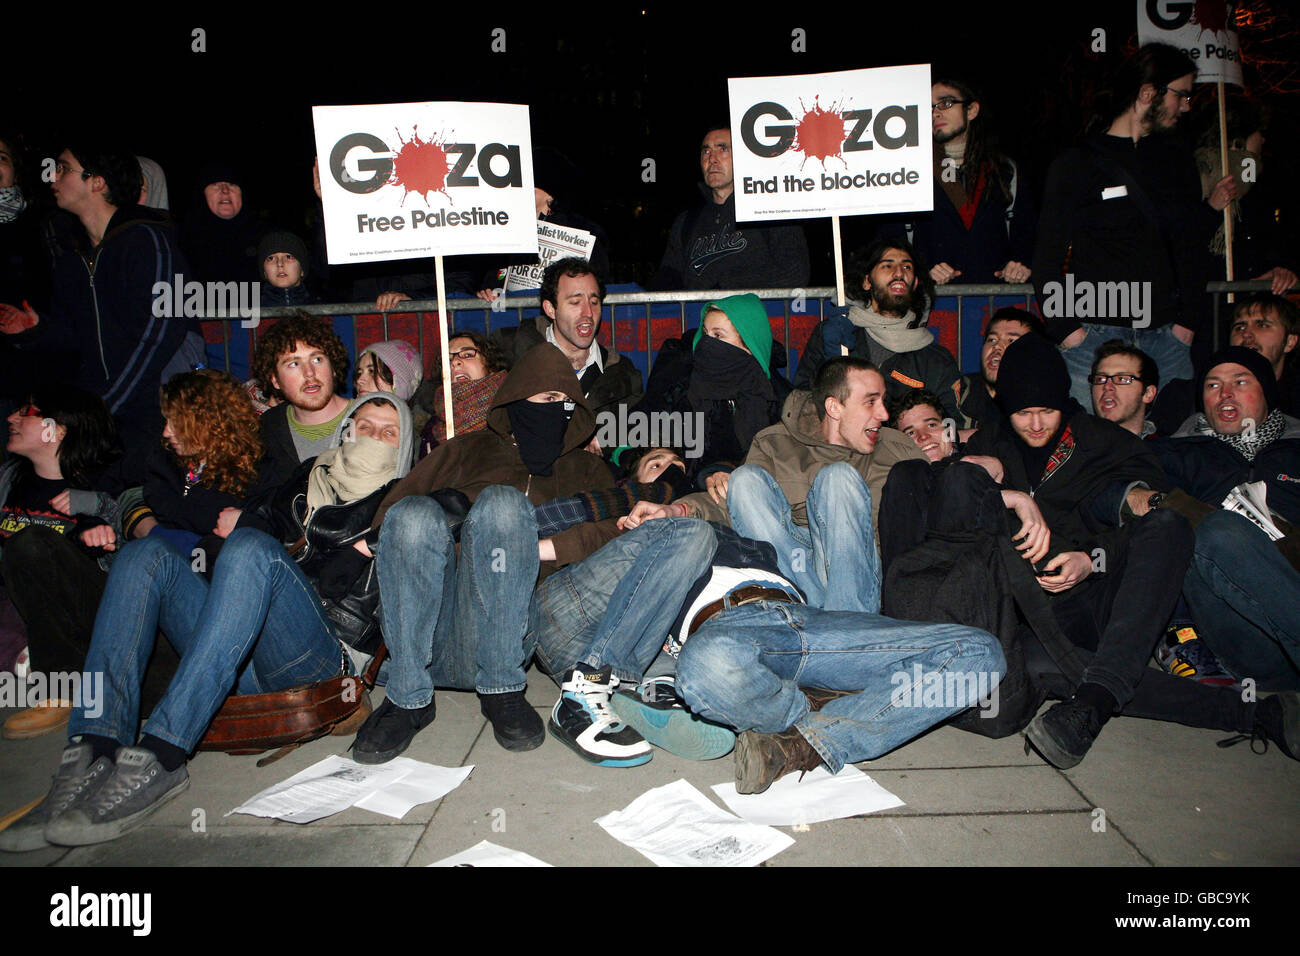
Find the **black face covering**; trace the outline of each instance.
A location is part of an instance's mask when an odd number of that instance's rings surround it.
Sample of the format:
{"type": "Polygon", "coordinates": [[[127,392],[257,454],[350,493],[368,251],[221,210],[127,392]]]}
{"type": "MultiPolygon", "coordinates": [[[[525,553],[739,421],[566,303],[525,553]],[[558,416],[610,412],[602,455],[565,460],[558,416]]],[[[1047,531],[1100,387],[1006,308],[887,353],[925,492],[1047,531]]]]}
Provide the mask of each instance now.
{"type": "Polygon", "coordinates": [[[510,403],[506,407],[513,435],[523,461],[533,475],[548,477],[552,475],[554,462],[560,456],[570,415],[563,402],[534,403],[525,399],[510,403]]]}

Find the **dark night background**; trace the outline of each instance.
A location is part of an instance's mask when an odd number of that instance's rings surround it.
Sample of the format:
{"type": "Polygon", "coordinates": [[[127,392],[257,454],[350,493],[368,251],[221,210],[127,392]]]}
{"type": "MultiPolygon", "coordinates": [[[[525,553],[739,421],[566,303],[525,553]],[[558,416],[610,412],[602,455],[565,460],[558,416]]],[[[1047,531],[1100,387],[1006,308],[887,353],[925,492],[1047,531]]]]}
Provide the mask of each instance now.
{"type": "MultiPolygon", "coordinates": [[[[610,235],[613,279],[644,282],[657,266],[673,215],[696,198],[697,147],[702,130],[726,115],[726,77],[802,73],[924,62],[972,77],[984,90],[984,122],[993,122],[1006,152],[1021,162],[1026,183],[1037,193],[1049,161],[1086,128],[1088,96],[1135,41],[1135,4],[1126,0],[1100,4],[996,4],[790,5],[777,14],[751,6],[552,7],[531,13],[450,11],[446,5],[328,7],[235,12],[225,6],[204,12],[46,12],[28,25],[9,23],[11,55],[17,45],[30,68],[8,71],[2,126],[18,129],[34,158],[55,155],[64,137],[86,128],[110,130],[135,152],[159,161],[167,174],[172,212],[181,217],[191,204],[199,165],[224,158],[245,172],[245,204],[266,210],[271,224],[302,231],[311,206],[312,105],[469,99],[529,104],[534,144],[560,149],[580,170],[580,189],[568,204],[603,224],[610,235]],[[206,30],[206,53],[191,52],[191,29],[206,30]],[[1091,53],[1092,30],[1106,30],[1106,53],[1091,53]],[[491,53],[492,30],[506,31],[506,53],[491,53]],[[642,161],[656,160],[657,182],[641,181],[642,161]],[[806,30],[806,52],[791,51],[794,29],[806,30]]],[[[1248,88],[1274,110],[1261,171],[1284,208],[1296,208],[1298,189],[1289,159],[1297,151],[1297,17],[1288,3],[1244,4],[1256,26],[1242,29],[1242,48],[1281,63],[1246,69],[1248,88]]],[[[829,224],[813,222],[807,230],[814,261],[814,285],[833,282],[829,224]]],[[[870,235],[870,223],[861,218],[844,221],[846,248],[870,235]]],[[[1196,106],[1212,106],[1212,86],[1198,85],[1196,106]]]]}

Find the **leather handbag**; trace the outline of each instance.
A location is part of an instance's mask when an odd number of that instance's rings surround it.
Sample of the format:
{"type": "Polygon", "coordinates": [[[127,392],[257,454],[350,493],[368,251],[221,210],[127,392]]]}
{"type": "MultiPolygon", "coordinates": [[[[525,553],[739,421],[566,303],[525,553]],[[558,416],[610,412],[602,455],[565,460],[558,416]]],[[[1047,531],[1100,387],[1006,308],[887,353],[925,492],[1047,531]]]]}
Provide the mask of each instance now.
{"type": "Polygon", "coordinates": [[[197,749],[242,754],[260,753],[277,747],[276,752],[256,762],[259,767],[275,762],[302,744],[326,735],[345,736],[355,732],[370,713],[368,690],[373,687],[387,650],[382,644],[362,676],[340,674],[325,680],[268,693],[229,696],[212,721],[197,749]]]}

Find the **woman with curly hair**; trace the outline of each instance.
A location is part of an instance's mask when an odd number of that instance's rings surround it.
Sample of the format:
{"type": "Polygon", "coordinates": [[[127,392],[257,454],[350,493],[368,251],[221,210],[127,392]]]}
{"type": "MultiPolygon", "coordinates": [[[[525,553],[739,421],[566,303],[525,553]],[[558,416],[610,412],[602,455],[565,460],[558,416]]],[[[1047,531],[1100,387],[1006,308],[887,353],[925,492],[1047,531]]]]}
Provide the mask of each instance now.
{"type": "Polygon", "coordinates": [[[204,369],[175,375],[162,387],[161,408],[165,421],[161,443],[152,453],[144,486],[144,502],[160,527],[150,529],[189,553],[202,537],[216,532],[222,509],[241,507],[244,499],[257,483],[263,449],[257,415],[244,388],[231,375],[204,369]]]}
{"type": "MultiPolygon", "coordinates": [[[[496,394],[507,373],[503,355],[494,343],[474,332],[462,331],[454,334],[447,343],[450,359],[452,401],[456,435],[486,428],[486,419],[496,394]]],[[[430,380],[427,400],[431,407],[431,415],[421,434],[420,458],[424,457],[446,439],[445,408],[441,376],[430,380]]]]}

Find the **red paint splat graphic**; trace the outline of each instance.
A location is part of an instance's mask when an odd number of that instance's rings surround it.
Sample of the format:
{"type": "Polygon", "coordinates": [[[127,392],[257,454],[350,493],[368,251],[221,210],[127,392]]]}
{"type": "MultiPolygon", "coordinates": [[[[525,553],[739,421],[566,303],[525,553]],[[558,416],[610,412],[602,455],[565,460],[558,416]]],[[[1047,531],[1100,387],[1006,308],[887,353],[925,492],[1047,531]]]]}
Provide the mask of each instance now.
{"type": "Polygon", "coordinates": [[[810,159],[818,159],[825,168],[826,159],[834,157],[843,162],[841,150],[845,137],[844,122],[837,105],[828,110],[821,109],[815,97],[814,107],[804,113],[796,128],[796,139],[791,148],[804,154],[804,162],[810,159]]]}
{"type": "Polygon", "coordinates": [[[1218,33],[1225,31],[1228,26],[1227,4],[1222,0],[1195,0],[1194,10],[1190,21],[1201,26],[1202,30],[1218,33]]]}
{"type": "Polygon", "coordinates": [[[393,172],[390,184],[401,185],[406,192],[421,194],[428,204],[428,193],[441,192],[450,197],[445,188],[447,175],[450,170],[445,151],[438,140],[422,141],[418,135],[418,127],[414,127],[410,141],[403,141],[399,130],[397,136],[401,146],[394,158],[393,172]]]}

